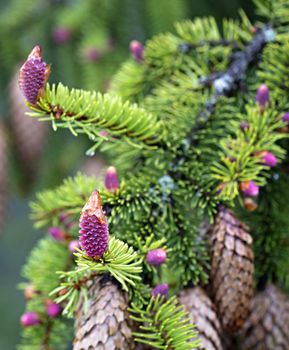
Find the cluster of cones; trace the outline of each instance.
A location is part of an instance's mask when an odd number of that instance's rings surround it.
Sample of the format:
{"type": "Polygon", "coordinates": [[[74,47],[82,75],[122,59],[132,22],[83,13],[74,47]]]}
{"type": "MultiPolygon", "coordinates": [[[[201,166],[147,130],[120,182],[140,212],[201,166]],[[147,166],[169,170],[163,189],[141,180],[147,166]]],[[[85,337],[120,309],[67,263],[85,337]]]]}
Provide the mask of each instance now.
{"type": "MultiPolygon", "coordinates": [[[[239,349],[244,350],[289,350],[289,299],[275,285],[268,285],[265,289],[254,296],[253,283],[253,255],[251,246],[252,239],[244,224],[237,220],[233,213],[226,208],[221,207],[217,215],[210,235],[211,239],[212,255],[211,282],[207,290],[200,287],[186,288],[179,293],[179,299],[189,314],[192,322],[196,325],[202,344],[200,349],[213,350],[239,349]]],[[[73,350],[105,349],[139,349],[154,349],[146,345],[134,344],[132,333],[133,326],[126,310],[128,305],[126,296],[114,283],[111,279],[104,281],[98,277],[90,286],[90,302],[87,313],[83,309],[81,303],[76,318],[76,336],[73,350]]]]}

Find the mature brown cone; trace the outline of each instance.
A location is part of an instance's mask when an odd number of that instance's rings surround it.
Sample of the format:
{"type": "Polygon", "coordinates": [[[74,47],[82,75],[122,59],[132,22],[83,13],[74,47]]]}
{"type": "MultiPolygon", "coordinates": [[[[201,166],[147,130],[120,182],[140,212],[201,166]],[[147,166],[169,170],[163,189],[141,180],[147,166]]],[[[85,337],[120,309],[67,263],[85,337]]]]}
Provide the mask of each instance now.
{"type": "Polygon", "coordinates": [[[0,235],[2,232],[4,223],[7,209],[7,200],[8,194],[7,190],[8,182],[8,152],[7,137],[5,127],[3,122],[0,122],[0,235]]]}
{"type": "Polygon", "coordinates": [[[195,287],[182,290],[179,295],[179,301],[183,304],[191,319],[193,324],[195,324],[199,334],[202,344],[200,349],[207,350],[223,350],[220,337],[221,333],[221,327],[217,316],[215,307],[203,289],[199,287],[195,287]]]}
{"type": "Polygon", "coordinates": [[[32,118],[26,115],[25,113],[30,111],[24,102],[24,98],[18,86],[18,69],[16,75],[14,75],[10,84],[9,96],[10,102],[10,123],[16,150],[22,170],[23,170],[24,180],[25,185],[30,185],[36,178],[40,163],[41,156],[45,145],[45,138],[47,131],[47,123],[39,122],[36,118],[32,118]]]}
{"type": "Polygon", "coordinates": [[[212,295],[217,308],[220,321],[225,331],[234,332],[240,329],[243,325],[247,318],[249,313],[251,300],[253,295],[253,253],[251,247],[252,239],[245,227],[234,215],[231,211],[224,207],[220,207],[213,227],[211,236],[212,258],[211,274],[212,290],[212,295]]]}
{"type": "Polygon", "coordinates": [[[128,304],[128,299],[126,294],[121,291],[115,282],[105,276],[101,277],[97,277],[89,287],[89,294],[90,296],[87,314],[85,313],[83,305],[83,300],[81,300],[76,317],[75,326],[75,337],[73,350],[133,350],[135,346],[132,335],[132,324],[127,310],[128,304]]]}
{"type": "Polygon", "coordinates": [[[242,350],[289,350],[289,300],[275,285],[269,285],[264,291],[258,294],[253,300],[251,313],[244,327],[242,350]]]}

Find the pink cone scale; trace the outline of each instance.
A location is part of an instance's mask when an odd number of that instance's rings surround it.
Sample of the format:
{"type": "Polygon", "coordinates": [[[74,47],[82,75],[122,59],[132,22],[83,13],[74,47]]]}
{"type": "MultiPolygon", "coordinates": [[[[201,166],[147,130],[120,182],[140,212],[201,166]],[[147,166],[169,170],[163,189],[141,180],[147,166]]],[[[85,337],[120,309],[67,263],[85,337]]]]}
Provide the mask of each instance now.
{"type": "Polygon", "coordinates": [[[60,305],[56,303],[51,300],[47,300],[46,303],[46,311],[48,316],[52,318],[54,318],[58,317],[61,313],[62,309],[60,305]]]}
{"type": "Polygon", "coordinates": [[[269,94],[269,89],[267,85],[265,84],[261,84],[256,93],[256,101],[259,105],[262,111],[265,107],[267,103],[268,104],[270,99],[269,94]]]}
{"type": "Polygon", "coordinates": [[[50,227],[49,229],[48,227],[48,232],[52,238],[53,238],[58,241],[64,241],[66,239],[66,235],[64,231],[58,227],[50,227]]]}
{"type": "Polygon", "coordinates": [[[36,45],[29,55],[27,59],[20,69],[19,80],[19,86],[26,100],[30,103],[34,105],[36,104],[38,100],[43,94],[45,85],[49,77],[50,73],[50,65],[43,61],[42,59],[40,46],[36,45]]]}
{"type": "Polygon", "coordinates": [[[144,46],[139,41],[135,40],[132,40],[130,44],[130,50],[134,58],[137,62],[141,62],[143,59],[144,46]]]}
{"type": "Polygon", "coordinates": [[[148,252],[146,256],[146,261],[151,265],[158,266],[162,264],[166,261],[166,252],[164,249],[158,248],[160,249],[155,249],[148,252]]]}
{"type": "Polygon", "coordinates": [[[105,173],[105,178],[104,180],[106,189],[110,192],[116,192],[119,188],[119,181],[117,172],[115,168],[116,167],[110,167],[108,168],[106,174],[105,173]]]}
{"type": "Polygon", "coordinates": [[[245,196],[254,197],[258,196],[259,192],[259,186],[253,181],[244,181],[246,182],[242,182],[240,186],[241,190],[245,196]]]}
{"type": "Polygon", "coordinates": [[[169,288],[168,284],[158,284],[152,291],[152,295],[155,299],[159,293],[162,296],[167,296],[169,289],[169,288]]]}
{"type": "Polygon", "coordinates": [[[20,322],[23,327],[28,327],[36,325],[40,323],[40,319],[39,316],[37,312],[30,311],[23,314],[20,319],[20,322]]]}
{"type": "Polygon", "coordinates": [[[108,226],[106,218],[101,205],[101,200],[100,195],[98,191],[94,191],[83,208],[82,211],[79,224],[80,228],[80,243],[81,247],[89,257],[96,260],[103,256],[103,254],[107,251],[108,247],[108,226]]]}

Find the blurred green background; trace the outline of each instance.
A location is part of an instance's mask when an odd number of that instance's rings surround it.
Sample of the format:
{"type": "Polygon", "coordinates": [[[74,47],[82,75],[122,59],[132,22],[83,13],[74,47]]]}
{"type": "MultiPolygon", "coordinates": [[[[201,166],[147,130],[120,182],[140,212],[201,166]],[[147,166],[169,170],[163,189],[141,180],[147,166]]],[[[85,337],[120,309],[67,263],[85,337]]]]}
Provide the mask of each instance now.
{"type": "Polygon", "coordinates": [[[5,224],[1,230],[0,249],[0,267],[1,277],[0,300],[1,319],[0,324],[0,349],[7,350],[14,349],[19,340],[19,317],[23,311],[25,302],[21,291],[17,290],[17,285],[21,280],[21,268],[34,244],[44,232],[35,231],[29,218],[29,201],[34,198],[36,191],[59,184],[63,178],[81,169],[85,170],[95,175],[99,175],[99,160],[86,160],[85,151],[89,145],[81,136],[74,140],[67,132],[61,130],[54,134],[49,130],[39,130],[38,126],[27,124],[24,116],[25,110],[21,96],[17,92],[17,82],[13,76],[35,44],[41,44],[46,62],[53,63],[51,81],[60,81],[71,86],[104,91],[109,87],[109,80],[121,62],[129,56],[129,41],[136,39],[143,42],[154,34],[173,29],[173,21],[207,15],[215,16],[220,22],[223,17],[237,17],[239,8],[244,8],[250,19],[254,20],[252,3],[248,0],[205,0],[201,1],[185,0],[17,0],[10,1],[0,0],[0,104],[1,128],[4,128],[7,142],[6,147],[0,147],[0,225],[2,220],[2,213],[7,212],[5,224]]]}

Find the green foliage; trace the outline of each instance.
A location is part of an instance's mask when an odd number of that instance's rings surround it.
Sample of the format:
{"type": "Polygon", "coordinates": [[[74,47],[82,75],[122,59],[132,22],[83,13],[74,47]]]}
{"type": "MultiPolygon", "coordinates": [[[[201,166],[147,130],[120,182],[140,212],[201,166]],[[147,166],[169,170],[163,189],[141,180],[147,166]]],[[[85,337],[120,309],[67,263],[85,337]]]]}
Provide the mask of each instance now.
{"type": "Polygon", "coordinates": [[[196,349],[200,344],[193,326],[182,306],[179,306],[175,296],[167,300],[159,295],[155,298],[151,298],[145,309],[139,309],[133,302],[130,310],[132,319],[140,323],[138,331],[133,333],[137,342],[147,344],[157,349],[174,349],[183,350],[196,349]]]}
{"type": "Polygon", "coordinates": [[[51,87],[47,84],[45,95],[38,103],[37,107],[31,107],[35,112],[30,115],[40,118],[48,115],[55,131],[58,127],[67,128],[76,136],[81,133],[85,134],[92,140],[97,140],[97,143],[88,151],[88,155],[93,155],[97,146],[107,138],[99,135],[101,131],[106,130],[110,134],[109,138],[112,143],[114,137],[118,137],[122,136],[127,142],[138,147],[146,146],[149,147],[158,142],[162,137],[162,125],[155,116],[136,106],[127,102],[122,102],[121,98],[108,94],[103,94],[74,89],[70,90],[61,84],[55,85],[51,87]]]}
{"type": "Polygon", "coordinates": [[[78,219],[82,208],[92,192],[93,192],[97,185],[97,182],[95,178],[86,176],[79,173],[73,178],[67,178],[60,186],[53,190],[48,190],[38,193],[35,201],[31,203],[32,212],[31,217],[35,222],[35,227],[52,226],[57,226],[59,223],[59,215],[62,213],[72,214],[78,219]]]}
{"type": "Polygon", "coordinates": [[[140,274],[142,271],[142,260],[133,249],[123,242],[110,236],[108,250],[104,253],[103,257],[98,260],[94,260],[81,251],[75,253],[76,259],[76,266],[75,270],[66,272],[61,271],[57,272],[62,280],[61,285],[52,291],[51,295],[59,295],[59,292],[64,291],[64,294],[59,296],[55,299],[57,303],[68,301],[62,313],[70,317],[72,317],[78,303],[81,293],[86,301],[88,297],[86,283],[87,281],[97,274],[103,274],[107,272],[111,274],[120,284],[125,291],[129,291],[129,288],[135,287],[137,283],[141,280],[140,274]]]}

